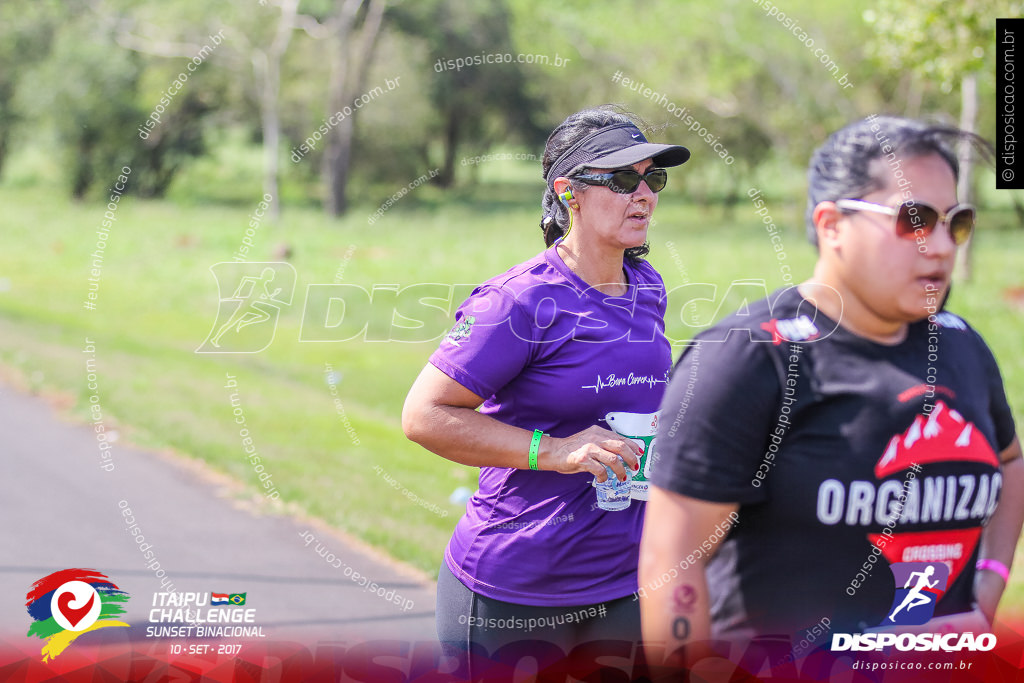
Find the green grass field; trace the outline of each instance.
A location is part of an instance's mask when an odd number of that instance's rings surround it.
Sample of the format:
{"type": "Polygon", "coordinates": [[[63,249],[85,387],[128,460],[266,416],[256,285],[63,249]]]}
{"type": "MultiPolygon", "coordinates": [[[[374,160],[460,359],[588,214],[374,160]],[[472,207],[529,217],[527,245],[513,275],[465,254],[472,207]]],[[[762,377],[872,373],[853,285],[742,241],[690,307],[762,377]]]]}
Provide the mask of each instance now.
{"type": "MultiPolygon", "coordinates": [[[[298,280],[293,304],[284,309],[272,344],[259,354],[195,354],[214,323],[219,296],[211,265],[232,259],[261,193],[253,187],[251,204],[122,201],[105,251],[95,310],[85,310],[91,257],[105,206],[97,202],[77,204],[45,186],[9,182],[0,187],[7,244],[0,254],[0,364],[33,391],[71,396],[74,417],[87,420],[86,339],[95,345],[97,383],[105,419],[135,444],[176,450],[242,482],[251,497],[259,497],[259,481],[244,453],[229,396],[236,390],[252,440],[284,501],[433,574],[462,507],[447,501],[456,486],[475,487],[475,471],[443,460],[406,441],[400,429],[400,411],[407,390],[449,324],[451,311],[433,313],[420,335],[430,341],[301,342],[300,334],[307,284],[334,283],[340,267],[345,285],[476,284],[541,250],[535,171],[519,169],[504,183],[481,174],[486,191],[443,196],[432,187],[417,188],[370,226],[366,218],[379,204],[362,202],[342,221],[329,220],[316,209],[287,206],[280,225],[263,224],[256,233],[250,261],[272,261],[278,244],[289,244],[298,280]],[[324,376],[328,365],[342,375],[333,393],[324,376]],[[225,389],[227,373],[236,377],[237,388],[225,389]]],[[[681,191],[664,193],[651,234],[651,260],[670,286],[709,282],[716,286],[715,300],[681,311],[670,306],[669,335],[682,340],[703,326],[761,292],[784,283],[767,234],[745,197],[727,219],[719,208],[702,209],[687,203],[681,191]],[[735,280],[766,282],[732,287],[735,280]]],[[[964,315],[988,340],[1000,362],[1019,424],[1024,416],[1024,360],[1020,353],[1024,316],[1006,292],[1024,284],[1020,255],[1024,252],[1024,231],[1012,229],[1009,210],[984,213],[975,253],[975,279],[956,285],[952,309],[964,315]]],[[[802,236],[802,202],[777,197],[770,202],[796,282],[810,272],[814,255],[802,236]]],[[[390,328],[390,307],[355,307],[350,314],[368,313],[373,334],[390,328]]],[[[1007,608],[1024,616],[1024,572],[1017,568],[1007,608]]]]}

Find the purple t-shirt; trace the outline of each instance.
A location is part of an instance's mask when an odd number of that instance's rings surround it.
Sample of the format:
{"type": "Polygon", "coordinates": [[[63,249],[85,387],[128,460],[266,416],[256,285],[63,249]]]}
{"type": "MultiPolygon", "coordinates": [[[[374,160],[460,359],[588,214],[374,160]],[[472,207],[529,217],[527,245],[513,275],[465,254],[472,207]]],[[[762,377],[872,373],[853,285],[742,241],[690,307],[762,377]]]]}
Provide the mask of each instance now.
{"type": "MultiPolygon", "coordinates": [[[[664,334],[665,290],[661,277],[648,263],[624,264],[629,291],[621,297],[608,296],[589,286],[569,269],[553,247],[479,286],[456,312],[456,323],[429,361],[454,380],[485,399],[479,411],[507,424],[530,430],[540,429],[554,437],[567,437],[595,424],[610,429],[609,418],[618,423],[647,421],[656,432],[657,413],[671,365],[670,345],[664,334]]],[[[645,503],[634,499],[627,510],[608,512],[597,509],[592,474],[482,467],[478,489],[456,527],[444,557],[450,569],[469,589],[488,597],[518,604],[552,606],[586,605],[627,596],[636,591],[638,554],[645,503]]]]}

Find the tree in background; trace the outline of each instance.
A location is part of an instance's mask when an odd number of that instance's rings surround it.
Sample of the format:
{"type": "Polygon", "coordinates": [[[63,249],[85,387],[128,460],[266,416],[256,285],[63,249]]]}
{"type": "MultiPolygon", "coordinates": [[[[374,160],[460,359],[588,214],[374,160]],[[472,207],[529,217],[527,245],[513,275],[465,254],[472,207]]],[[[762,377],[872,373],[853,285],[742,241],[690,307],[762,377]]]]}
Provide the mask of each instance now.
{"type": "Polygon", "coordinates": [[[142,3],[122,4],[119,11],[117,40],[124,47],[147,54],[168,58],[192,58],[206,46],[214,33],[227,33],[227,39],[218,61],[236,77],[242,76],[251,69],[264,154],[263,193],[271,197],[268,210],[270,221],[280,217],[279,179],[280,97],[282,64],[294,31],[308,21],[318,27],[316,20],[298,13],[299,0],[276,0],[260,2],[255,8],[250,2],[243,6],[238,0],[215,9],[194,0],[180,0],[174,4],[142,3]],[[268,7],[278,9],[276,16],[264,10],[268,7]]]}
{"type": "MultiPolygon", "coordinates": [[[[992,3],[986,0],[881,0],[875,9],[865,11],[864,18],[877,31],[873,45],[884,65],[895,70],[907,70],[925,84],[938,85],[942,93],[950,93],[959,88],[961,101],[959,127],[970,132],[978,132],[979,80],[990,79],[995,70],[993,43],[996,15],[992,3]]],[[[975,171],[971,144],[962,144],[958,152],[960,171],[958,195],[960,202],[973,203],[975,171]]],[[[969,280],[971,276],[971,241],[958,251],[957,266],[962,277],[969,280]]],[[[1024,8],[1024,2],[1010,1],[999,10],[1003,16],[1020,16],[1024,8]]],[[[1014,201],[1020,211],[1019,201],[1014,194],[1014,201]]]]}
{"type": "MultiPolygon", "coordinates": [[[[693,154],[684,170],[687,197],[700,204],[738,205],[764,163],[801,168],[824,137],[856,116],[858,109],[876,107],[880,100],[878,79],[862,57],[862,46],[869,34],[854,6],[791,0],[784,4],[785,22],[748,0],[682,4],[674,0],[648,0],[641,10],[624,13],[622,6],[573,0],[551,3],[540,0],[509,0],[513,17],[513,35],[520,50],[573,56],[566,69],[547,72],[530,92],[541,92],[550,126],[575,109],[606,102],[619,103],[651,124],[658,139],[685,144],[693,154]],[[835,74],[814,55],[817,48],[835,62],[835,74]],[[714,145],[726,148],[735,161],[726,164],[714,145]],[[843,76],[857,87],[847,88],[840,82],[843,76]]],[[[794,192],[802,192],[803,174],[781,179],[794,192]]]]}
{"type": "Polygon", "coordinates": [[[435,184],[446,189],[454,184],[460,148],[469,143],[477,150],[487,150],[497,143],[517,139],[533,146],[546,139],[547,131],[543,123],[544,103],[528,93],[526,65],[515,61],[519,49],[513,44],[509,31],[510,16],[504,2],[480,3],[469,0],[425,0],[395,7],[392,14],[395,26],[408,36],[425,42],[429,62],[420,66],[419,78],[429,78],[429,99],[436,113],[429,139],[422,144],[427,157],[432,140],[440,143],[441,159],[435,184]],[[512,55],[512,62],[488,63],[450,68],[449,61],[495,55],[512,55]]]}
{"type": "MultiPolygon", "coordinates": [[[[191,18],[191,25],[223,26],[228,36],[223,63],[239,76],[247,63],[251,68],[251,91],[257,104],[260,134],[263,150],[263,193],[272,197],[268,211],[271,221],[280,217],[281,145],[286,108],[296,106],[282,94],[287,80],[312,82],[328,93],[328,115],[341,109],[351,93],[363,87],[385,6],[384,0],[266,0],[253,9],[250,2],[236,1],[217,11],[204,5],[191,18]],[[290,53],[295,53],[295,34],[304,34],[318,44],[313,50],[299,53],[300,59],[289,59],[290,53]],[[323,54],[329,55],[327,81],[322,87],[319,67],[324,61],[323,54]]],[[[326,205],[330,214],[339,215],[344,209],[356,112],[327,133],[322,169],[328,188],[326,205]]]]}
{"type": "Polygon", "coordinates": [[[143,196],[162,196],[176,173],[187,159],[203,153],[201,118],[210,109],[194,94],[182,94],[164,113],[160,127],[147,139],[140,138],[138,128],[150,114],[140,96],[140,85],[146,66],[142,56],[127,51],[110,49],[111,39],[92,25],[88,16],[76,24],[63,26],[55,36],[53,51],[43,63],[26,75],[27,79],[48,84],[25,95],[29,111],[54,124],[71,194],[76,198],[84,197],[96,183],[105,184],[125,165],[133,170],[127,192],[143,196]]]}
{"type": "MultiPolygon", "coordinates": [[[[337,0],[336,18],[330,32],[331,71],[328,83],[327,110],[332,113],[341,111],[366,90],[367,76],[375,51],[386,6],[385,0],[337,0]],[[365,3],[366,8],[360,28],[355,28],[357,14],[365,3]]],[[[359,109],[353,109],[352,115],[346,117],[328,133],[322,168],[322,174],[326,187],[325,209],[331,216],[340,216],[348,209],[347,192],[352,160],[353,141],[359,109]]]]}
{"type": "Polygon", "coordinates": [[[15,81],[16,98],[0,101],[0,110],[9,112],[8,118],[26,127],[42,122],[52,126],[70,194],[79,199],[94,189],[101,190],[125,165],[133,169],[127,192],[143,196],[163,196],[175,174],[189,158],[204,154],[202,119],[217,103],[203,98],[200,90],[180,94],[164,111],[160,128],[145,139],[138,134],[139,125],[145,122],[153,106],[145,92],[148,80],[158,80],[164,88],[175,77],[169,74],[153,79],[148,78],[161,68],[142,54],[118,48],[114,40],[121,30],[116,12],[84,2],[70,2],[67,7],[27,0],[13,0],[2,7],[14,15],[15,22],[1,30],[14,32],[13,45],[26,44],[25,53],[36,58],[30,62],[23,58],[5,75],[15,81]]]}
{"type": "Polygon", "coordinates": [[[17,107],[16,96],[19,81],[25,88],[30,86],[22,80],[24,74],[49,54],[61,15],[74,14],[76,10],[75,6],[65,7],[55,0],[42,0],[38,2],[22,3],[8,2],[0,3],[0,175],[9,150],[12,132],[18,125],[26,121],[25,113],[17,107]]]}
{"type": "MultiPolygon", "coordinates": [[[[683,4],[675,0],[648,0],[640,11],[582,0],[497,0],[489,4],[468,0],[242,0],[4,0],[0,14],[0,165],[10,140],[49,143],[55,130],[75,194],[87,191],[92,178],[126,162],[133,164],[135,190],[159,196],[189,159],[203,152],[203,139],[245,141],[263,146],[258,180],[278,211],[282,183],[312,198],[324,187],[324,209],[337,216],[347,208],[349,193],[397,187],[436,167],[435,185],[450,189],[459,179],[460,158],[520,144],[538,153],[548,131],[572,110],[616,102],[652,124],[654,137],[688,145],[694,156],[670,190],[699,203],[742,207],[745,189],[761,181],[788,197],[802,194],[802,170],[813,148],[830,132],[860,116],[894,109],[912,114],[941,110],[948,102],[932,85],[976,69],[973,46],[989,44],[982,0],[926,0],[916,12],[905,0],[883,0],[868,23],[857,5],[790,0],[774,14],[751,0],[683,4]],[[177,95],[148,139],[138,140],[137,131],[182,66],[220,29],[226,38],[177,95]],[[376,84],[401,77],[401,87],[319,133],[321,124],[376,84]],[[896,18],[880,44],[915,53],[880,70],[870,54],[889,54],[871,41],[883,15],[896,18]],[[315,132],[318,145],[298,163],[284,163],[282,147],[300,144],[315,132]],[[617,72],[659,94],[660,101],[612,79],[617,72]],[[519,63],[519,56],[543,55],[555,63],[519,63]],[[510,56],[510,62],[465,63],[493,55],[510,56]],[[725,146],[735,161],[725,165],[713,145],[725,146]],[[912,58],[925,65],[919,75],[908,75],[912,58]]],[[[980,126],[984,126],[989,73],[978,75],[980,126]]],[[[251,168],[237,173],[251,183],[251,168]]]]}

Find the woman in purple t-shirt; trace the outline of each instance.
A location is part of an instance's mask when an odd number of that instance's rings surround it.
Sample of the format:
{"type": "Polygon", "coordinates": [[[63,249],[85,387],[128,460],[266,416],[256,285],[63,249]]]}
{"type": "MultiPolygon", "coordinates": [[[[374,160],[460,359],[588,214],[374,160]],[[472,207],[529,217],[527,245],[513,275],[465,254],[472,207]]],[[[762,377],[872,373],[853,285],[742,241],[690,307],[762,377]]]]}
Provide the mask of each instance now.
{"type": "Polygon", "coordinates": [[[456,323],[413,385],[402,413],[407,437],[451,461],[480,468],[479,485],[446,550],[438,581],[437,621],[439,638],[447,646],[491,654],[515,641],[544,640],[566,653],[578,644],[598,640],[640,640],[636,570],[645,503],[636,499],[622,512],[599,509],[591,482],[606,480],[606,465],[623,481],[629,467],[635,475],[633,498],[646,498],[644,471],[657,427],[657,412],[671,363],[669,343],[664,334],[665,291],[661,276],[645,261],[647,232],[668,167],[685,163],[690,151],[680,146],[651,144],[628,117],[600,108],[572,114],[548,137],[543,162],[546,187],[542,226],[548,249],[479,286],[456,313],[456,323]]]}

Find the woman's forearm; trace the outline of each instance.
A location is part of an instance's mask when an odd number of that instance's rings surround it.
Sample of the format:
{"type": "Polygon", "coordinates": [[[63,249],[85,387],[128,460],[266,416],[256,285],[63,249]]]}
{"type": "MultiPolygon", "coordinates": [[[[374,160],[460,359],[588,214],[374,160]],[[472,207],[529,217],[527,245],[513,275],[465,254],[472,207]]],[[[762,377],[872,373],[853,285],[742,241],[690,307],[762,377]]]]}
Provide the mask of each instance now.
{"type": "MultiPolygon", "coordinates": [[[[530,450],[534,437],[534,430],[511,426],[475,410],[484,400],[428,364],[417,379],[407,397],[402,416],[403,429],[407,437],[440,456],[461,464],[478,467],[528,468],[530,450]]],[[[620,480],[626,480],[626,465],[636,472],[639,465],[639,448],[633,440],[626,439],[609,430],[594,425],[575,434],[561,438],[541,436],[538,445],[537,469],[567,473],[588,472],[605,481],[607,467],[611,467],[620,480]]]]}
{"type": "MultiPolygon", "coordinates": [[[[440,405],[421,407],[416,415],[403,420],[407,436],[428,450],[449,460],[465,465],[477,467],[527,468],[529,450],[533,434],[529,431],[500,422],[471,408],[440,405]]],[[[551,438],[541,438],[541,450],[538,456],[538,463],[545,457],[551,438]]]]}
{"type": "MultiPolygon", "coordinates": [[[[980,543],[979,558],[983,560],[994,560],[1003,564],[1009,569],[1012,565],[1015,551],[1024,521],[1024,496],[1020,492],[1024,491],[1024,461],[1021,457],[1019,440],[1015,440],[1013,444],[1002,453],[1002,489],[999,503],[983,532],[980,543]]],[[[975,594],[980,608],[987,618],[992,619],[1005,586],[1002,577],[992,570],[983,570],[978,572],[975,584],[975,594]]]]}
{"type": "Polygon", "coordinates": [[[696,649],[710,638],[710,611],[704,564],[699,563],[684,570],[679,569],[674,557],[663,556],[657,557],[649,553],[641,558],[638,578],[644,642],[654,645],[664,645],[665,662],[674,666],[683,666],[704,655],[696,649]],[[661,584],[667,573],[670,581],[661,584]]]}
{"type": "Polygon", "coordinates": [[[665,662],[671,666],[683,666],[704,656],[710,633],[710,602],[705,570],[708,554],[703,545],[722,525],[728,525],[738,509],[738,505],[713,503],[688,498],[653,486],[649,498],[641,546],[638,577],[643,636],[645,642],[652,646],[664,646],[665,662]]]}

